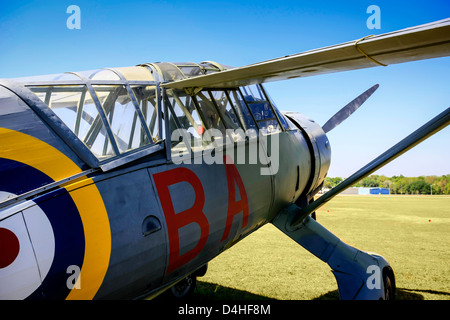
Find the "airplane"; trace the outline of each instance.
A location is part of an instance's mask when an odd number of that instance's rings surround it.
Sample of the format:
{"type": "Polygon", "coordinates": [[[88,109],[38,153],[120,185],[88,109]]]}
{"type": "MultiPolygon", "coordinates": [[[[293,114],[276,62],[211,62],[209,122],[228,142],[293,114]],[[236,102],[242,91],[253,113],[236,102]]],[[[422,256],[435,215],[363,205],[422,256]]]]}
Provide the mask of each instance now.
{"type": "Polygon", "coordinates": [[[345,243],[316,221],[315,211],[344,190],[450,124],[450,107],[438,115],[325,194],[317,196],[329,169],[332,151],[326,134],[350,116],[379,86],[375,85],[340,110],[323,127],[299,112],[280,112],[262,85],[267,82],[450,56],[450,18],[439,21],[236,68],[210,61],[198,63],[145,63],[134,66],[0,80],[0,300],[64,299],[69,300],[154,298],[164,294],[183,299],[193,293],[197,279],[207,272],[208,262],[269,222],[331,267],[338,285],[340,299],[393,299],[395,295],[395,276],[391,266],[381,255],[360,250],[345,243]]]}

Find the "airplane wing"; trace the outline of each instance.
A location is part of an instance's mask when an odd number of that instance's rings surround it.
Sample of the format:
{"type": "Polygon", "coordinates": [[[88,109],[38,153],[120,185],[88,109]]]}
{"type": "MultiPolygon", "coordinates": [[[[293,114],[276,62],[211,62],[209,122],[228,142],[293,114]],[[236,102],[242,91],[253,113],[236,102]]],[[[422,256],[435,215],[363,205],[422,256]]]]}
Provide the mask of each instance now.
{"type": "Polygon", "coordinates": [[[392,64],[441,57],[450,56],[450,18],[439,21],[379,35],[365,37],[361,39],[323,48],[308,51],[242,67],[230,69],[219,72],[167,83],[161,86],[168,88],[225,88],[302,77],[373,67],[380,65],[386,66],[392,64]]]}

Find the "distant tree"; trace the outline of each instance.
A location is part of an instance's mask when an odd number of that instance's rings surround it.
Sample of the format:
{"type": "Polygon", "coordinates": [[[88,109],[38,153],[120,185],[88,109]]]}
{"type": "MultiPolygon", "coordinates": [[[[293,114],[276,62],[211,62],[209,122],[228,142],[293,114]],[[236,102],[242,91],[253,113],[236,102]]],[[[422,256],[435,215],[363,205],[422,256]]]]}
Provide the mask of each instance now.
{"type": "Polygon", "coordinates": [[[445,187],[444,186],[443,194],[449,195],[450,193],[450,183],[447,183],[445,187]]]}
{"type": "Polygon", "coordinates": [[[326,177],[324,181],[324,188],[328,188],[330,189],[336,186],[344,180],[343,178],[339,177],[332,178],[330,177],[326,177]]]}
{"type": "Polygon", "coordinates": [[[434,184],[432,184],[430,188],[432,189],[432,194],[434,195],[441,194],[440,188],[436,185],[434,184]]]}
{"type": "Polygon", "coordinates": [[[323,188],[327,189],[331,189],[332,188],[331,183],[331,178],[329,177],[327,177],[324,179],[323,188]]]}
{"type": "Polygon", "coordinates": [[[443,175],[440,177],[438,177],[434,184],[434,190],[436,190],[436,194],[444,194],[445,187],[449,184],[448,181],[450,181],[450,180],[447,179],[447,176],[443,175]]]}
{"type": "Polygon", "coordinates": [[[438,177],[436,176],[426,176],[425,178],[425,182],[431,185],[435,184],[435,183],[438,179],[438,177]]]}
{"type": "Polygon", "coordinates": [[[388,178],[384,176],[380,176],[379,179],[379,187],[382,188],[391,188],[391,187],[393,183],[390,178],[388,178]]]}
{"type": "Polygon", "coordinates": [[[377,177],[375,176],[370,176],[363,178],[360,182],[360,186],[363,187],[378,187],[379,182],[378,184],[377,177]]]}
{"type": "MultiPolygon", "coordinates": [[[[450,194],[450,174],[446,175],[434,176],[405,177],[403,175],[388,177],[381,175],[371,175],[362,179],[353,186],[357,187],[379,187],[390,188],[391,194],[430,194],[432,190],[433,195],[442,194],[450,194]]],[[[332,177],[329,181],[334,181],[332,177]]]]}
{"type": "Polygon", "coordinates": [[[409,193],[414,194],[430,194],[430,184],[426,183],[424,180],[419,178],[419,179],[409,184],[407,188],[409,193]]]}

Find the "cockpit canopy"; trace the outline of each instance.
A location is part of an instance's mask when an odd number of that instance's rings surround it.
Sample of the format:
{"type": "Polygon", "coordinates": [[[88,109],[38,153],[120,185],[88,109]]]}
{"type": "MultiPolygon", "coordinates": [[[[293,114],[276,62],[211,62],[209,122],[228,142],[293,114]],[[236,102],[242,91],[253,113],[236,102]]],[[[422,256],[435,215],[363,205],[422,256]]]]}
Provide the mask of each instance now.
{"type": "MultiPolygon", "coordinates": [[[[239,88],[217,89],[200,88],[192,92],[185,90],[161,89],[159,84],[224,70],[230,68],[213,62],[191,63],[169,63],[161,62],[130,67],[101,69],[81,72],[74,72],[52,75],[13,79],[26,87],[40,99],[84,145],[98,159],[99,163],[127,154],[135,153],[161,143],[177,129],[182,129],[190,136],[183,141],[168,139],[166,146],[174,152],[194,152],[223,143],[228,139],[235,142],[239,138],[227,129],[236,130],[241,129],[245,132],[252,130],[261,134],[272,134],[288,128],[287,122],[268,96],[261,85],[253,85],[239,88]],[[208,129],[216,129],[223,134],[223,139],[212,139],[208,134],[208,129]]],[[[58,132],[58,125],[53,126],[51,118],[47,121],[58,132]]]]}

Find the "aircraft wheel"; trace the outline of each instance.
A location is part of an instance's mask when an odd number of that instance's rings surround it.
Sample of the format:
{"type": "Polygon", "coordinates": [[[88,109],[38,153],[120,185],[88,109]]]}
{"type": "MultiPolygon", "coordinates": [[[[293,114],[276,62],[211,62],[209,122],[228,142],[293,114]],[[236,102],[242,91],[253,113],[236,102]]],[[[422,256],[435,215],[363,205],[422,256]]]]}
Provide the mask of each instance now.
{"type": "Polygon", "coordinates": [[[187,277],[176,284],[169,289],[170,292],[173,297],[178,299],[189,298],[193,293],[196,287],[196,277],[192,275],[187,276],[187,277]]]}
{"type": "Polygon", "coordinates": [[[394,276],[392,270],[385,270],[383,279],[384,283],[385,299],[386,300],[394,300],[395,298],[395,292],[396,290],[395,285],[395,281],[394,276]]]}

